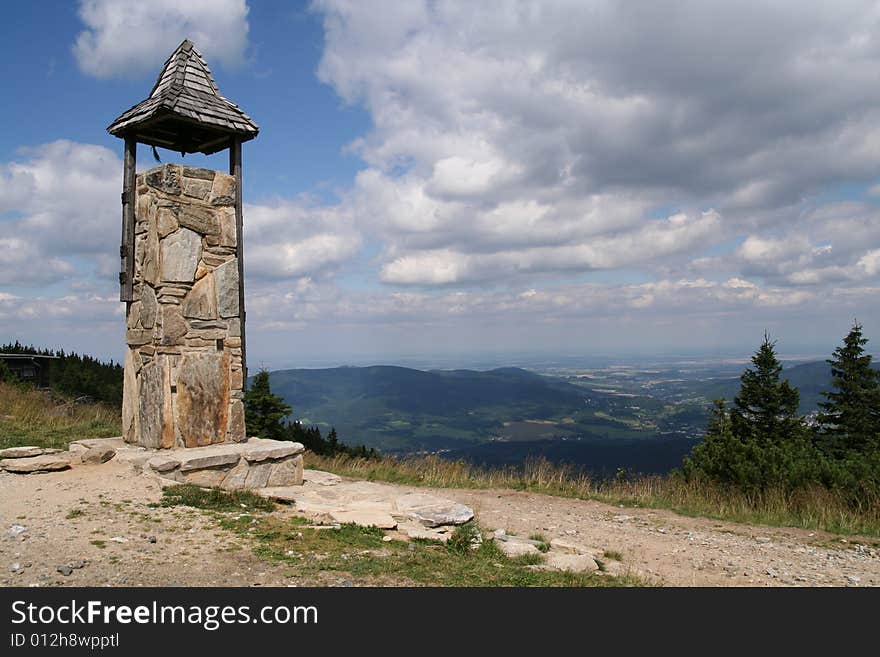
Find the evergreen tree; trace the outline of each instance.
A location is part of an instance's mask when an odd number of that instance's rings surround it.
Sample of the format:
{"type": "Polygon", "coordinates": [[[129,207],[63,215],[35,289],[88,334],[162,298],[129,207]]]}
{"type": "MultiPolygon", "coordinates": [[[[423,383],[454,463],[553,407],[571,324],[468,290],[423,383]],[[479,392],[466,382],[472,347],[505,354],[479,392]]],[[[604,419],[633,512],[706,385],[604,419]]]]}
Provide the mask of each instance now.
{"type": "Polygon", "coordinates": [[[741,387],[732,408],[728,409],[724,400],[717,400],[704,439],[685,460],[683,470],[686,476],[702,475],[719,482],[735,484],[747,489],[762,490],[768,486],[781,485],[796,487],[818,479],[820,475],[820,465],[817,452],[813,448],[804,422],[798,415],[799,392],[786,381],[780,381],[782,368],[775,354],[775,345],[765,332],[764,341],[752,359],[753,368],[745,370],[741,378],[741,387]]]}
{"type": "Polygon", "coordinates": [[[336,454],[340,449],[337,433],[333,426],[327,438],[327,444],[328,450],[330,455],[336,454]]]}
{"type": "Polygon", "coordinates": [[[803,420],[798,416],[799,392],[786,380],[780,382],[782,367],[775,354],[775,342],[770,340],[769,334],[765,332],[764,340],[752,360],[753,368],[745,370],[741,377],[741,387],[730,413],[732,434],[744,442],[753,442],[763,447],[778,445],[804,432],[803,420]]]}
{"type": "Polygon", "coordinates": [[[283,419],[291,413],[291,409],[283,399],[271,393],[269,377],[269,372],[262,368],[255,377],[244,396],[245,418],[248,435],[264,438],[280,440],[285,438],[286,433],[283,419]]]}
{"type": "Polygon", "coordinates": [[[824,451],[833,458],[842,458],[848,455],[865,455],[880,449],[880,373],[872,367],[872,356],[865,353],[864,345],[869,341],[863,336],[862,327],[856,320],[841,346],[834,350],[833,358],[827,361],[831,367],[833,391],[823,393],[827,401],[818,403],[822,411],[818,417],[820,428],[819,442],[824,451]]]}

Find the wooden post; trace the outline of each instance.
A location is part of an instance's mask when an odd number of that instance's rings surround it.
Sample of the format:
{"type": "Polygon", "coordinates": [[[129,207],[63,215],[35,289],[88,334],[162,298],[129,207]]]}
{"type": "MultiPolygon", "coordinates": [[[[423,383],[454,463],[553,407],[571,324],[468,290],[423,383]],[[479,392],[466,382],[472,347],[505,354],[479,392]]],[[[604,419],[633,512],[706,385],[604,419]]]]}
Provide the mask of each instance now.
{"type": "Polygon", "coordinates": [[[135,255],[135,215],[136,169],[136,139],[132,137],[125,137],[122,203],[123,210],[122,223],[122,234],[120,254],[121,258],[120,283],[120,301],[129,302],[133,301],[134,263],[135,255]]]}
{"type": "Polygon", "coordinates": [[[231,141],[229,153],[229,173],[235,177],[236,184],[235,201],[236,225],[236,250],[238,266],[239,288],[239,305],[243,380],[246,385],[247,377],[246,340],[246,318],[244,288],[243,229],[242,194],[242,155],[241,142],[239,138],[235,137],[231,141]]]}

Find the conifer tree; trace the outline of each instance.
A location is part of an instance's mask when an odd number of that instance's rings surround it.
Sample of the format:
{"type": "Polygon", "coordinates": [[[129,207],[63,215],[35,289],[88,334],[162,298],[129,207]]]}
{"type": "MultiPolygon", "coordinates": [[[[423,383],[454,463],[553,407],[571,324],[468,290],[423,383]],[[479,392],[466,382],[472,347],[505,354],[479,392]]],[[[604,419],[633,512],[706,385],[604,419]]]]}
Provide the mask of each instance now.
{"type": "Polygon", "coordinates": [[[765,332],[764,340],[752,360],[753,368],[745,370],[741,377],[741,387],[730,413],[732,434],[744,442],[753,442],[761,446],[778,445],[804,432],[803,422],[798,415],[799,393],[787,380],[780,381],[782,366],[775,355],[775,342],[770,340],[769,334],[765,332]]]}
{"type": "Polygon", "coordinates": [[[822,393],[827,401],[818,403],[822,411],[818,417],[820,428],[820,445],[832,457],[841,458],[847,455],[866,454],[880,449],[880,373],[872,367],[872,355],[865,353],[864,347],[868,341],[862,334],[862,325],[855,321],[842,345],[835,350],[832,358],[827,361],[831,367],[833,391],[822,393]]]}
{"type": "Polygon", "coordinates": [[[262,368],[254,378],[250,386],[244,395],[245,419],[248,435],[271,439],[281,440],[285,438],[285,428],[282,420],[291,413],[291,409],[283,399],[271,393],[269,377],[269,372],[262,368]]]}

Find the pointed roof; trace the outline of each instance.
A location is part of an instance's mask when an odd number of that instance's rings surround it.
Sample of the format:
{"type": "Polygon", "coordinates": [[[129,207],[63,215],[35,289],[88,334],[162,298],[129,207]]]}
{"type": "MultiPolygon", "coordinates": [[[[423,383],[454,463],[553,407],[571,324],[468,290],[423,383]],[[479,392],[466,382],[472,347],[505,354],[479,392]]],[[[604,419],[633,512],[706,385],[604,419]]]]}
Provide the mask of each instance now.
{"type": "Polygon", "coordinates": [[[233,136],[243,141],[254,139],[260,128],[236,105],[221,95],[205,60],[188,38],[182,42],[166,61],[149,96],[117,118],[107,129],[112,135],[123,138],[132,136],[139,142],[184,153],[213,153],[228,147],[233,136]]]}

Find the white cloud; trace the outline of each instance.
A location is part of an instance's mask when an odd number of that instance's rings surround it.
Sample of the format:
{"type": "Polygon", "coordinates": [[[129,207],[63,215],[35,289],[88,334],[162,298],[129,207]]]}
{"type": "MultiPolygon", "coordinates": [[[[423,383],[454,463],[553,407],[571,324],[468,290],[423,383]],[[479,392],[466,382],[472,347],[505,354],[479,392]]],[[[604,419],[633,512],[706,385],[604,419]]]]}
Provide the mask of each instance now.
{"type": "Polygon", "coordinates": [[[292,279],[304,276],[315,277],[337,269],[356,255],[361,245],[361,234],[354,228],[350,217],[339,207],[323,207],[310,202],[306,198],[292,201],[280,201],[270,204],[249,204],[244,207],[245,259],[248,275],[262,279],[292,279]]]}
{"type": "Polygon", "coordinates": [[[697,256],[705,247],[749,235],[731,274],[757,275],[777,269],[780,278],[847,254],[837,235],[827,241],[774,246],[767,229],[796,225],[819,190],[840,182],[874,181],[880,161],[880,90],[871,80],[880,60],[872,38],[880,13],[867,1],[778,3],[771,12],[762,2],[717,3],[694,0],[663,6],[578,1],[553,3],[500,1],[483,6],[461,1],[392,3],[380,14],[367,3],[320,0],[313,5],[324,17],[326,45],[317,74],[347,101],[367,107],[375,127],[351,145],[367,164],[348,200],[355,219],[383,238],[381,278],[388,284],[446,285],[516,276],[527,278],[536,272],[628,268],[661,271],[684,270],[682,255],[697,256]],[[709,222],[652,230],[653,216],[676,216],[670,204],[688,218],[715,209],[711,230],[696,236],[709,222]],[[834,255],[809,253],[802,263],[776,268],[770,249],[822,248],[833,245],[834,255]]]}
{"type": "Polygon", "coordinates": [[[178,44],[186,38],[192,40],[209,62],[218,62],[230,67],[237,67],[244,61],[249,26],[247,21],[248,7],[245,0],[151,0],[147,2],[139,0],[80,0],[79,15],[86,28],[78,34],[72,51],[82,72],[101,78],[156,73],[165,59],[178,44]]]}
{"type": "Polygon", "coordinates": [[[84,259],[108,279],[116,275],[106,270],[106,255],[118,253],[122,210],[119,204],[121,161],[113,151],[100,146],[60,140],[32,148],[21,149],[19,159],[0,165],[0,241],[5,247],[0,258],[0,281],[9,284],[47,284],[72,274],[77,260],[84,259]]]}

